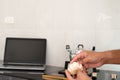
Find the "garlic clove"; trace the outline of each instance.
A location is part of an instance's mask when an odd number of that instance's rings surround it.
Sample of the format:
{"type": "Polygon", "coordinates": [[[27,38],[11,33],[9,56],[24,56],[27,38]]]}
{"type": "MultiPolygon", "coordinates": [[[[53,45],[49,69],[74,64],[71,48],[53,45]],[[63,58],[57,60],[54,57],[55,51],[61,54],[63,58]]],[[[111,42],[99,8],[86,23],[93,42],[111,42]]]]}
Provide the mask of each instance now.
{"type": "Polygon", "coordinates": [[[68,71],[72,74],[70,75],[74,75],[77,74],[77,70],[83,70],[82,64],[81,64],[78,62],[72,62],[74,63],[70,63],[68,67],[68,71]]]}

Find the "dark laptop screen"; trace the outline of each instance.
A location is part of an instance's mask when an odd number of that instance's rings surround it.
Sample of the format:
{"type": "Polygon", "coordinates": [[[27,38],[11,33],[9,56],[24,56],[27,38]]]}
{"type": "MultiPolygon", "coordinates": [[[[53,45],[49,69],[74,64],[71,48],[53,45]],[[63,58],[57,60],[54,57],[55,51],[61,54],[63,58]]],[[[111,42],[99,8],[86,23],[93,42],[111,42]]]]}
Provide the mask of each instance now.
{"type": "Polygon", "coordinates": [[[4,64],[13,64],[28,65],[38,65],[45,64],[46,58],[46,39],[42,39],[30,38],[6,38],[5,52],[4,59],[4,64]]]}

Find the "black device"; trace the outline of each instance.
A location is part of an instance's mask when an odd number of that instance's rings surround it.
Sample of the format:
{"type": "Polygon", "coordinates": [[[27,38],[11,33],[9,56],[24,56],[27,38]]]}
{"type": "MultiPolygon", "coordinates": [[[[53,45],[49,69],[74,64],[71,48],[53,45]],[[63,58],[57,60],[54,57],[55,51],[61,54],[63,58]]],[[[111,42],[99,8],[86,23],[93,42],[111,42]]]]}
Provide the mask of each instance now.
{"type": "Polygon", "coordinates": [[[67,69],[70,62],[71,61],[65,61],[64,69],[57,72],[60,74],[63,74],[66,78],[65,70],[67,69]]]}
{"type": "MultiPolygon", "coordinates": [[[[3,61],[4,66],[8,69],[18,69],[33,70],[43,70],[45,69],[46,59],[46,46],[47,40],[42,38],[17,38],[9,37],[7,38],[6,39],[5,51],[4,58],[4,63],[3,61]],[[16,66],[20,66],[21,67],[16,67],[16,66]],[[28,67],[25,67],[26,65],[28,67]],[[22,67],[23,65],[24,67],[22,67]]],[[[2,68],[1,65],[0,68],[2,68]]]]}
{"type": "MultiPolygon", "coordinates": [[[[91,76],[92,80],[97,80],[97,73],[100,71],[95,68],[92,68],[93,73],[92,71],[91,76]]],[[[96,47],[94,46],[93,45],[92,51],[95,51],[96,47]]]]}

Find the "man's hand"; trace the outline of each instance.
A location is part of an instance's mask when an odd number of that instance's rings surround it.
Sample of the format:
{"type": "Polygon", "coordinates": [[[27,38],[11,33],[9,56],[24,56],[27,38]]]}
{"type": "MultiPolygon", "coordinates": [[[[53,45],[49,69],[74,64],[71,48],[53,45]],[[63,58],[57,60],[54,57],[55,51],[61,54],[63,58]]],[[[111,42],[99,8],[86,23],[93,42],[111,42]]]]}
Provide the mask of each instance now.
{"type": "Polygon", "coordinates": [[[82,64],[85,68],[93,68],[102,66],[104,64],[104,60],[103,55],[100,54],[102,53],[91,51],[83,51],[81,52],[74,57],[71,62],[72,63],[77,61],[82,64]]]}
{"type": "Polygon", "coordinates": [[[68,80],[91,80],[91,79],[86,73],[81,71],[82,70],[78,70],[76,75],[74,76],[71,75],[68,70],[65,70],[66,75],[68,80]]]}

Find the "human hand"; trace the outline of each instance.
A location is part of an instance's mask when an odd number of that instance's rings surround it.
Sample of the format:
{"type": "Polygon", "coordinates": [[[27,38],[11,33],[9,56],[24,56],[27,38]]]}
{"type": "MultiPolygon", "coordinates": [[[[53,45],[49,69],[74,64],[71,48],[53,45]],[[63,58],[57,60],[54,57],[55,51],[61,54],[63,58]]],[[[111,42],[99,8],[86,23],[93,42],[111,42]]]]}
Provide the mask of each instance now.
{"type": "Polygon", "coordinates": [[[83,51],[81,52],[74,57],[71,62],[71,63],[74,62],[78,61],[86,68],[94,68],[102,66],[104,64],[104,60],[103,56],[100,52],[88,51],[83,51]]]}
{"type": "Polygon", "coordinates": [[[76,76],[72,76],[68,70],[65,70],[66,75],[68,80],[91,80],[91,79],[86,73],[81,71],[82,70],[78,70],[76,76]]]}

